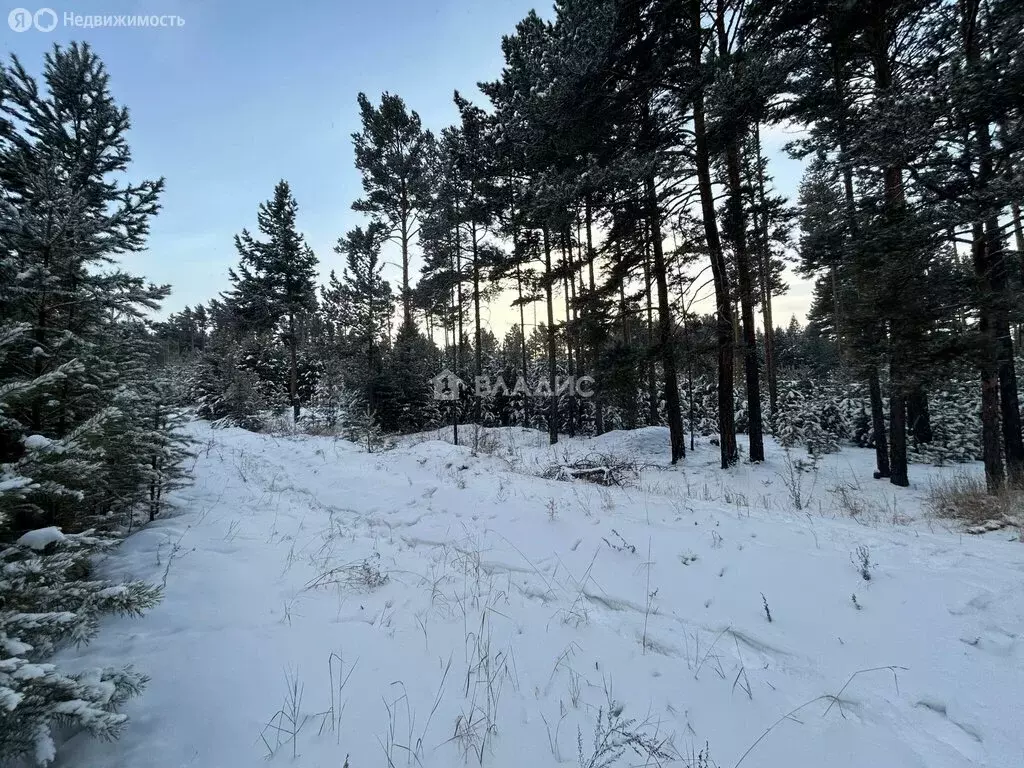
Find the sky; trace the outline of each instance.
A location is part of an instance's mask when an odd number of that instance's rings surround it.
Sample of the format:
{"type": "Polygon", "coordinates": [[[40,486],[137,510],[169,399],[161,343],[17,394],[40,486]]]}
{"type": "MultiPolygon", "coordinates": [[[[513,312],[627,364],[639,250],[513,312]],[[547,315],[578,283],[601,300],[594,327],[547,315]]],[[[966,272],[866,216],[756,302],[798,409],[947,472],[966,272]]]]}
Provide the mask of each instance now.
{"type": "MultiPolygon", "coordinates": [[[[320,259],[322,275],[343,266],[333,247],[339,236],[363,220],[350,206],[362,193],[359,174],[354,168],[351,134],[359,129],[357,95],[361,90],[377,101],[382,91],[397,92],[434,132],[457,120],[452,91],[477,97],[476,82],[496,78],[503,67],[500,41],[534,6],[542,16],[550,17],[550,5],[524,0],[309,0],[286,2],[258,0],[50,0],[59,22],[53,31],[15,31],[0,21],[4,54],[15,53],[30,71],[37,71],[53,43],[88,41],[106,64],[115,98],[131,112],[132,180],[166,178],[161,212],[152,223],[148,251],[124,258],[125,269],[174,288],[164,312],[206,302],[228,287],[227,269],[238,262],[232,237],[244,227],[255,231],[257,205],[271,197],[275,183],[287,178],[299,205],[298,226],[320,259]],[[184,20],[183,26],[87,28],[63,25],[65,12],[81,15],[175,15],[184,20]]],[[[787,158],[780,148],[789,137],[779,129],[762,135],[779,191],[793,197],[799,180],[800,164],[787,158]]],[[[792,276],[790,293],[775,302],[776,323],[784,325],[792,313],[803,319],[809,300],[810,286],[792,276]]],[[[488,314],[499,336],[517,318],[499,296],[488,314]]],[[[3,0],[1,19],[18,6],[34,12],[41,7],[32,0],[3,0]]],[[[397,285],[398,270],[390,267],[392,284],[397,285]]]]}

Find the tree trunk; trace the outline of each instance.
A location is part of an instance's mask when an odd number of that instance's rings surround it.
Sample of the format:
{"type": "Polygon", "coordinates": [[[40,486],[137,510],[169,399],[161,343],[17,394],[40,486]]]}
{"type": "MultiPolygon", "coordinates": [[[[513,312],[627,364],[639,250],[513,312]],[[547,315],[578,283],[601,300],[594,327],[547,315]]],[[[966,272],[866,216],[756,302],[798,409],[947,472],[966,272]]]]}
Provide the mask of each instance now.
{"type": "MultiPolygon", "coordinates": [[[[587,253],[587,263],[589,275],[589,296],[588,307],[593,308],[590,304],[596,294],[596,287],[594,265],[596,254],[593,244],[593,215],[591,198],[589,194],[585,197],[585,218],[587,253]]],[[[598,436],[605,432],[604,424],[604,404],[599,384],[595,389],[595,431],[598,436]]],[[[591,360],[595,365],[588,373],[592,373],[596,370],[596,363],[601,353],[601,349],[591,349],[591,360]]],[[[593,318],[588,318],[589,322],[593,322],[593,318]]]]}
{"type": "MultiPolygon", "coordinates": [[[[898,341],[903,334],[896,324],[891,324],[889,329],[890,343],[897,350],[890,357],[890,458],[890,482],[895,485],[904,487],[909,486],[906,425],[906,397],[910,388],[908,373],[895,357],[901,353],[898,341]]],[[[901,170],[896,167],[890,167],[883,171],[886,213],[893,213],[905,204],[901,170]]]]}
{"type": "MultiPolygon", "coordinates": [[[[480,306],[480,281],[479,248],[477,228],[474,221],[471,226],[472,265],[473,278],[473,292],[475,332],[475,377],[483,376],[482,361],[482,332],[480,306]]],[[[479,426],[482,421],[482,403],[481,399],[474,386],[474,421],[479,426]]]]}
{"type": "Polygon", "coordinates": [[[550,444],[556,444],[558,440],[557,370],[556,349],[556,340],[554,320],[553,283],[551,257],[551,246],[548,230],[546,225],[543,231],[543,244],[545,256],[545,287],[548,325],[548,336],[547,340],[549,364],[549,382],[551,390],[548,413],[548,431],[550,444]]]}
{"type": "MultiPolygon", "coordinates": [[[[990,315],[990,335],[996,345],[988,351],[994,352],[998,380],[1004,455],[1008,480],[1014,488],[1024,487],[1024,443],[1022,439],[1018,392],[1009,317],[1012,303],[1006,258],[997,212],[979,211],[982,223],[976,222],[972,228],[974,239],[975,270],[980,278],[983,295],[979,304],[986,305],[990,315]],[[983,250],[978,243],[978,238],[983,239],[983,250]]],[[[976,181],[978,197],[984,199],[996,181],[989,121],[982,112],[971,116],[977,145],[976,156],[978,167],[976,181]]],[[[964,3],[961,24],[965,60],[969,68],[977,67],[981,58],[978,24],[980,3],[964,3]]]]}
{"type": "MultiPolygon", "coordinates": [[[[704,229],[711,261],[717,308],[718,388],[719,422],[721,466],[725,469],[736,463],[738,456],[736,445],[733,393],[733,373],[734,359],[733,324],[729,281],[716,218],[714,192],[711,181],[710,160],[705,122],[703,85],[694,88],[692,104],[695,145],[695,159],[701,203],[704,229]]],[[[703,68],[700,0],[689,0],[688,7],[692,30],[689,60],[695,72],[700,72],[703,68]]]]}
{"type": "Polygon", "coordinates": [[[411,212],[409,209],[408,194],[405,180],[403,180],[401,192],[400,225],[400,237],[402,268],[402,279],[401,296],[403,311],[403,321],[411,326],[413,322],[411,301],[410,280],[410,263],[409,242],[411,238],[410,227],[411,212]]]}
{"type": "Polygon", "coordinates": [[[978,353],[981,391],[982,450],[987,487],[990,493],[996,493],[1002,488],[1005,481],[1000,440],[1001,407],[999,390],[998,343],[993,327],[991,306],[993,297],[989,279],[990,272],[987,262],[987,248],[983,224],[976,220],[972,225],[972,242],[971,249],[973,265],[979,280],[980,295],[978,332],[981,338],[978,353]]]}
{"type": "MultiPolygon", "coordinates": [[[[906,423],[905,398],[909,389],[905,371],[897,356],[903,353],[901,341],[905,344],[909,343],[899,323],[891,323],[888,329],[890,342],[890,377],[890,483],[903,487],[909,484],[906,445],[906,423]]],[[[890,60],[893,31],[884,17],[878,17],[868,39],[876,94],[889,95],[893,88],[893,80],[890,60]]],[[[887,221],[893,222],[905,205],[902,168],[897,165],[889,165],[883,169],[884,214],[887,221]]],[[[887,254],[889,261],[900,258],[898,254],[887,254]]]]}
{"type": "MultiPolygon", "coordinates": [[[[525,328],[525,304],[523,300],[523,282],[520,265],[517,260],[515,268],[516,273],[520,326],[520,345],[522,380],[525,385],[528,380],[528,358],[525,328]]],[[[523,395],[523,427],[529,426],[529,398],[523,395]]]]}
{"type": "MultiPolygon", "coordinates": [[[[980,374],[981,382],[981,390],[982,450],[987,490],[991,494],[998,494],[1003,487],[1005,478],[1002,462],[999,431],[1000,427],[1000,410],[998,370],[988,359],[982,361],[980,374]]],[[[991,332],[986,321],[981,331],[986,334],[991,332]]]]}
{"type": "MultiPolygon", "coordinates": [[[[567,377],[571,377],[574,373],[573,342],[574,324],[572,320],[572,304],[570,298],[571,292],[574,288],[574,279],[572,275],[572,251],[569,231],[567,227],[563,234],[562,247],[562,254],[564,270],[563,277],[563,288],[565,311],[565,342],[567,357],[567,365],[566,369],[567,377]]],[[[570,438],[575,436],[576,411],[574,397],[570,391],[567,396],[567,431],[570,438]]]]}
{"type": "Polygon", "coordinates": [[[842,315],[840,295],[838,275],[838,265],[833,264],[830,269],[830,277],[832,293],[834,323],[836,336],[836,349],[838,360],[843,361],[843,352],[842,335],[840,332],[842,321],[842,315]]]}
{"type": "Polygon", "coordinates": [[[749,460],[753,462],[764,462],[764,452],[758,357],[754,321],[754,304],[753,283],[746,238],[746,226],[741,185],[740,157],[738,143],[734,141],[727,150],[726,161],[734,231],[734,246],[741,304],[743,353],[748,414],[749,460]]]}
{"type": "Polygon", "coordinates": [[[645,181],[645,191],[653,257],[653,274],[658,294],[659,318],[659,350],[663,369],[667,418],[670,433],[671,463],[675,464],[685,456],[685,437],[683,428],[671,314],[667,282],[667,271],[663,248],[661,222],[661,212],[657,199],[655,180],[649,176],[645,181]]]}
{"type": "MultiPolygon", "coordinates": [[[[462,367],[464,356],[464,314],[462,284],[461,234],[457,223],[455,229],[455,256],[456,278],[455,284],[457,311],[457,332],[458,336],[455,346],[455,373],[457,377],[462,375],[462,367]]],[[[453,441],[455,445],[459,444],[458,430],[461,401],[461,388],[458,398],[452,401],[453,441]]],[[[455,201],[456,219],[458,216],[458,200],[455,201]]]]}
{"type": "Polygon", "coordinates": [[[297,342],[294,313],[290,313],[288,318],[289,336],[289,348],[290,368],[289,391],[293,412],[293,423],[297,423],[300,413],[300,406],[297,388],[298,383],[297,370],[297,352],[296,350],[297,342]]]}
{"type": "Polygon", "coordinates": [[[1024,443],[1022,439],[1018,387],[1015,369],[1014,352],[1009,319],[1009,309],[1011,301],[1005,254],[997,220],[993,217],[986,222],[986,251],[991,287],[994,293],[993,329],[996,337],[997,368],[998,372],[1004,455],[1008,480],[1013,488],[1024,488],[1024,443]]]}
{"type": "MultiPolygon", "coordinates": [[[[737,273],[742,323],[742,354],[747,402],[749,458],[750,462],[762,462],[764,458],[763,431],[760,396],[760,385],[754,314],[753,278],[747,244],[747,225],[743,194],[741,162],[741,133],[737,128],[728,141],[725,154],[727,189],[730,200],[728,211],[732,231],[733,247],[737,273]]],[[[730,42],[726,27],[724,0],[719,0],[717,5],[716,24],[719,53],[724,61],[730,58],[730,42]]],[[[738,44],[735,58],[729,63],[736,78],[742,77],[742,48],[738,44]]]]}
{"type": "Polygon", "coordinates": [[[653,356],[654,344],[654,330],[652,296],[653,290],[650,261],[651,255],[650,238],[644,237],[644,259],[643,266],[644,270],[647,329],[646,367],[648,396],[648,425],[653,426],[660,425],[660,417],[658,403],[653,356]]]}
{"type": "Polygon", "coordinates": [[[884,402],[882,397],[880,377],[876,366],[872,365],[867,369],[873,437],[875,443],[876,463],[876,471],[874,475],[876,479],[889,478],[891,474],[891,467],[886,433],[884,409],[884,402]]]}
{"type": "MultiPolygon", "coordinates": [[[[628,310],[625,295],[625,276],[623,275],[619,281],[619,312],[621,323],[622,347],[627,350],[632,350],[632,341],[628,310]]],[[[624,405],[624,425],[626,429],[635,429],[637,425],[637,405],[635,387],[630,393],[627,401],[624,405]]],[[[621,265],[621,253],[616,252],[617,262],[621,265]]]]}
{"type": "Polygon", "coordinates": [[[908,428],[913,438],[915,446],[932,443],[933,434],[930,422],[930,415],[928,403],[928,395],[919,381],[914,386],[907,398],[907,414],[908,428]]]}
{"type": "Polygon", "coordinates": [[[1022,223],[1021,206],[1015,201],[1011,203],[1011,214],[1016,247],[1022,275],[1022,279],[1024,279],[1024,226],[1022,223]]]}
{"type": "Polygon", "coordinates": [[[906,399],[903,387],[905,376],[900,363],[893,358],[890,363],[890,417],[891,469],[890,482],[894,485],[905,487],[909,485],[907,448],[906,441],[906,399]]]}
{"type": "MultiPolygon", "coordinates": [[[[848,146],[844,133],[846,129],[847,101],[843,53],[834,44],[830,50],[832,57],[832,73],[836,104],[841,105],[839,147],[843,160],[842,171],[848,243],[857,243],[859,235],[853,173],[851,166],[846,160],[848,156],[848,146]]],[[[864,368],[870,395],[871,419],[876,458],[876,470],[873,476],[877,479],[890,477],[891,471],[885,423],[884,406],[878,369],[874,359],[877,354],[877,346],[884,337],[884,329],[876,330],[868,339],[860,338],[869,348],[867,353],[871,361],[864,368]]],[[[837,333],[843,332],[837,322],[837,333]]]]}
{"type": "Polygon", "coordinates": [[[771,258],[770,240],[766,201],[764,172],[761,155],[761,147],[759,125],[754,123],[754,137],[756,156],[755,161],[758,203],[760,210],[758,268],[761,285],[762,317],[765,352],[765,364],[768,380],[770,415],[774,419],[778,403],[778,375],[775,359],[774,328],[772,307],[771,258]]]}

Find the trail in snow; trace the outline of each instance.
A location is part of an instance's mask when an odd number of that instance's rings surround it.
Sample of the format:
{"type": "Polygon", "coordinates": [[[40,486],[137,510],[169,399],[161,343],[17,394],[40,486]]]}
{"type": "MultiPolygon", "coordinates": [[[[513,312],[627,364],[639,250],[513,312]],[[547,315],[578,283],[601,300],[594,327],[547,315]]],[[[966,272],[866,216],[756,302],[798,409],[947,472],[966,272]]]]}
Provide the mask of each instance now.
{"type": "MultiPolygon", "coordinates": [[[[707,745],[715,765],[788,768],[795,766],[1008,766],[1021,762],[1024,713],[1024,547],[1004,533],[969,538],[919,519],[923,488],[899,489],[871,481],[869,453],[847,449],[802,476],[807,508],[793,509],[784,454],[773,444],[766,465],[719,471],[714,446],[701,447],[678,468],[663,467],[668,432],[652,428],[546,447],[544,436],[525,430],[488,430],[486,456],[425,436],[374,456],[328,438],[283,438],[192,425],[201,449],[180,513],[134,534],[102,566],[112,575],[166,582],[165,601],[142,620],[110,620],[92,646],[65,656],[82,665],[134,663],[152,677],[148,690],[126,708],[132,720],[119,743],[103,744],[78,735],[62,748],[58,765],[94,768],[241,768],[263,764],[316,767],[412,766],[577,764],[578,733],[588,761],[600,710],[617,701],[639,729],[685,760],[707,745]],[[651,465],[627,488],[536,478],[547,464],[594,452],[618,455],[651,465]],[[863,502],[859,521],[849,520],[838,500],[841,486],[863,502]],[[859,573],[857,547],[869,551],[870,581],[859,573]],[[302,699],[290,707],[287,679],[302,699]]],[[[917,479],[961,470],[913,467],[917,479]]],[[[620,765],[644,763],[629,752],[620,765]]]]}

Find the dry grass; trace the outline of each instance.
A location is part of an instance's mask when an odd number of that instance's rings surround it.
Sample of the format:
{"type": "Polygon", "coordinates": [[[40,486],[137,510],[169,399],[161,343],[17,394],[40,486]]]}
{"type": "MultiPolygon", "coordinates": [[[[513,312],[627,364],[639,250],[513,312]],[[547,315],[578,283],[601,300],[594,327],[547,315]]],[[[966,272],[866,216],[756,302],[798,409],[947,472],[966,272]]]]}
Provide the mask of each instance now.
{"type": "Polygon", "coordinates": [[[930,487],[926,503],[929,512],[936,517],[955,521],[966,527],[971,532],[982,532],[1008,526],[1020,526],[1024,509],[1024,492],[1004,488],[994,494],[989,493],[983,478],[965,475],[956,475],[942,480],[930,487]]]}

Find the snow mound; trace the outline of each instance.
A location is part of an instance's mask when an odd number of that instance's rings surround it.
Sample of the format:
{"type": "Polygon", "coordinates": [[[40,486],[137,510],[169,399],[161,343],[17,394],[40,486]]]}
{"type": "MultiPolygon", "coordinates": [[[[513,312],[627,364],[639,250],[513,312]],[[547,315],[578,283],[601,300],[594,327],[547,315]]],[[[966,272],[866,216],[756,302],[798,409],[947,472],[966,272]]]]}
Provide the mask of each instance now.
{"type": "Polygon", "coordinates": [[[60,528],[51,526],[30,531],[25,533],[17,540],[17,544],[37,551],[40,551],[52,544],[64,541],[65,538],[60,528]]]}

